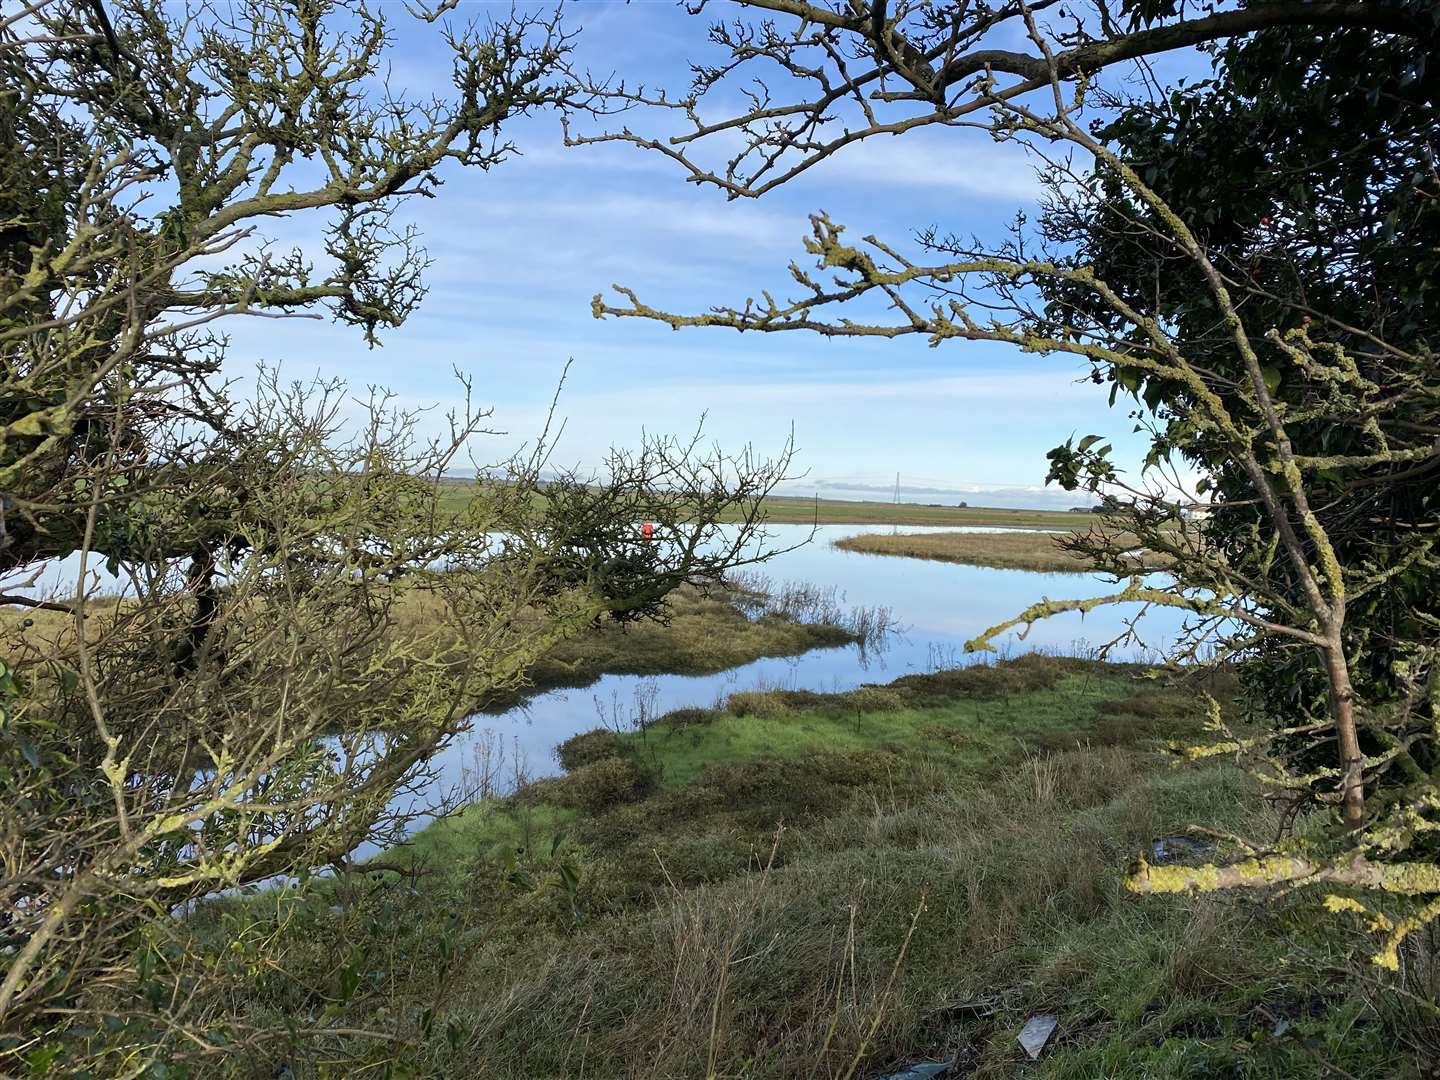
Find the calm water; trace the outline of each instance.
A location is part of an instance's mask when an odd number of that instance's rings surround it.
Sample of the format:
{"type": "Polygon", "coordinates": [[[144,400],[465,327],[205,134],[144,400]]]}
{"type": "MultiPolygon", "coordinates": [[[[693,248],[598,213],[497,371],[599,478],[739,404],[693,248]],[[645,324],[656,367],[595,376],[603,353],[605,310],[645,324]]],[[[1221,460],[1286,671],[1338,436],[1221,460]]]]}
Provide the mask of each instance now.
{"type": "MultiPolygon", "coordinates": [[[[762,659],[712,676],[661,676],[607,675],[587,687],[553,690],[501,715],[476,714],[469,734],[459,737],[435,760],[441,789],[463,784],[485,746],[505,748],[507,772],[517,758],[531,778],[558,772],[552,749],[571,735],[604,725],[624,727],[640,715],[653,717],[684,706],[713,706],[735,691],[778,687],[832,692],[893,680],[901,675],[974,662],[978,657],[964,655],[963,642],[1045,596],[1057,599],[1098,595],[1114,589],[1104,578],[1001,570],[849,552],[832,547],[832,540],[859,533],[957,531],[949,528],[836,525],[818,528],[813,542],[778,557],[762,569],[770,579],[836,587],[845,606],[890,608],[900,627],[879,650],[863,656],[857,646],[818,649],[796,657],[762,659]]],[[[1015,632],[996,642],[1001,656],[1036,650],[1080,652],[1107,642],[1123,632],[1123,620],[1136,614],[1136,604],[1060,616],[1036,625],[1023,642],[1015,632]]],[[[1146,648],[1133,647],[1115,658],[1142,658],[1172,642],[1183,617],[1164,609],[1147,612],[1139,624],[1146,648]]],[[[811,531],[810,526],[771,526],[777,547],[797,543],[811,531]]]]}
{"type": "MultiPolygon", "coordinates": [[[[433,761],[434,780],[396,799],[397,806],[416,811],[435,804],[442,795],[471,785],[485,751],[504,750],[504,775],[513,776],[516,763],[531,779],[558,772],[552,748],[572,735],[604,725],[625,728],[640,716],[653,717],[681,707],[716,705],[736,691],[778,687],[833,692],[892,680],[902,675],[975,662],[979,657],[964,655],[963,642],[1043,597],[1066,598],[1100,595],[1115,588],[1102,577],[1001,570],[843,551],[832,546],[835,539],[860,533],[957,531],[949,528],[836,525],[817,528],[812,542],[780,555],[760,569],[777,584],[789,581],[835,588],[843,607],[888,607],[898,625],[879,649],[863,655],[858,646],[819,649],[794,657],[765,658],[710,676],[607,675],[587,687],[551,690],[504,714],[476,714],[469,731],[452,741],[433,761]]],[[[1036,650],[1080,653],[1116,638],[1138,605],[1099,608],[1085,616],[1069,613],[1035,625],[1024,641],[1014,632],[996,642],[1001,656],[1036,650]]],[[[1184,617],[1171,609],[1151,609],[1138,624],[1145,644],[1114,655],[1118,658],[1143,658],[1170,645],[1184,617]]],[[[77,559],[51,564],[31,592],[73,594],[77,559]]],[[[770,526],[773,548],[798,544],[812,531],[810,525],[770,526]]],[[[90,583],[106,591],[122,591],[102,568],[94,568],[90,583]]]]}

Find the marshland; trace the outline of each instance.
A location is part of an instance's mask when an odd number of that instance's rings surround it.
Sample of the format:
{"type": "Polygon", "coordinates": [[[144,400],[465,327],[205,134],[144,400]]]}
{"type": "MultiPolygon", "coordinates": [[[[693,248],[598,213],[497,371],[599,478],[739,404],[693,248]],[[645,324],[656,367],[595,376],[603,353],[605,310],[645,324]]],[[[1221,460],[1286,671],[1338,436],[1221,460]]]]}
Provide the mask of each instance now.
{"type": "Polygon", "coordinates": [[[1217,5],[939,0],[713,0],[700,4],[32,0],[0,9],[0,1077],[772,1080],[1415,1078],[1440,1075],[1440,363],[1438,2],[1217,5]]]}

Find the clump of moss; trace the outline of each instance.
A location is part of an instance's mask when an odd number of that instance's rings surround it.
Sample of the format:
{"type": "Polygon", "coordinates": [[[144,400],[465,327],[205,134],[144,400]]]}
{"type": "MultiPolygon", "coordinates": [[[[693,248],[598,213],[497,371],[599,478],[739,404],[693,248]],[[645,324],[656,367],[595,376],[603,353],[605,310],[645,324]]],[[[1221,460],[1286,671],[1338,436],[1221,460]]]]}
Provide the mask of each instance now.
{"type": "Polygon", "coordinates": [[[622,742],[616,733],[607,729],[600,728],[572,736],[557,746],[554,751],[557,762],[568,772],[573,772],[583,767],[608,758],[622,756],[622,742]]]}
{"type": "Polygon", "coordinates": [[[654,775],[626,757],[605,757],[580,766],[564,776],[547,781],[544,787],[544,794],[548,801],[565,808],[583,810],[590,813],[602,813],[617,806],[639,801],[655,788],[654,775]]]}
{"type": "Polygon", "coordinates": [[[670,712],[659,718],[656,723],[672,734],[713,723],[723,712],[719,709],[696,707],[684,707],[670,712]]]}
{"type": "Polygon", "coordinates": [[[937,706],[962,699],[992,700],[1004,696],[1054,688],[1072,669],[1063,659],[1036,655],[1026,655],[1000,664],[975,664],[961,668],[904,676],[889,684],[889,689],[901,696],[907,705],[920,708],[937,706]]]}

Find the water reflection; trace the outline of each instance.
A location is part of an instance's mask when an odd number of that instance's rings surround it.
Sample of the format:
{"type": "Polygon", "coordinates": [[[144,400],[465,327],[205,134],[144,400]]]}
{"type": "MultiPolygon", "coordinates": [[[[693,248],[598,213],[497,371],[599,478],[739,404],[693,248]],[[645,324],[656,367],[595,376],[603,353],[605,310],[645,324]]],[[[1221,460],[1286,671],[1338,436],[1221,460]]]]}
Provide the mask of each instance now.
{"type": "MultiPolygon", "coordinates": [[[[454,741],[435,762],[442,786],[459,784],[467,769],[473,772],[477,746],[484,740],[498,740],[522,758],[531,777],[556,773],[553,748],[572,734],[606,724],[623,726],[642,716],[654,717],[682,707],[710,707],[739,690],[782,688],[834,692],[894,679],[901,675],[974,662],[963,651],[964,642],[1046,595],[1055,599],[1097,595],[1114,589],[1104,577],[1001,570],[852,552],[831,547],[834,539],[861,533],[889,533],[893,526],[820,526],[813,542],[777,557],[763,569],[769,577],[837,587],[839,600],[850,606],[889,607],[901,628],[882,648],[864,656],[856,646],[812,650],[798,657],[766,658],[711,676],[606,675],[588,687],[556,689],[500,715],[476,715],[472,733],[454,741]]],[[[1035,650],[1082,652],[1118,637],[1139,608],[1132,604],[1063,615],[1036,625],[1023,641],[1015,632],[996,642],[1003,656],[1035,650]]],[[[1128,647],[1115,658],[1142,659],[1170,646],[1180,629],[1183,615],[1170,609],[1151,609],[1139,623],[1145,645],[1128,647]]],[[[811,531],[809,526],[771,526],[778,548],[796,543],[811,531]]],[[[957,531],[952,528],[903,527],[903,533],[957,531]]]]}
{"type": "MultiPolygon", "coordinates": [[[[501,787],[519,771],[533,778],[558,772],[552,748],[573,734],[603,725],[621,727],[683,707],[711,707],[740,690],[779,688],[837,692],[915,672],[962,665],[977,659],[964,653],[964,642],[1042,598],[1089,597],[1114,590],[1106,578],[993,569],[845,551],[832,547],[832,540],[860,533],[978,531],[938,527],[832,525],[817,528],[812,542],[783,553],[761,569],[775,582],[794,581],[835,588],[837,600],[847,607],[889,608],[900,629],[888,636],[883,648],[864,653],[856,646],[818,649],[797,657],[766,658],[708,677],[607,675],[587,687],[556,689],[500,715],[476,714],[471,730],[448,745],[430,765],[436,779],[397,798],[396,805],[408,811],[435,805],[442,794],[474,785],[487,768],[496,768],[497,747],[505,756],[494,782],[501,787]]],[[[1132,604],[1062,615],[1034,626],[1023,641],[1014,632],[996,642],[1002,656],[1037,650],[1080,653],[1118,637],[1140,608],[1132,604]]],[[[1184,615],[1171,609],[1151,609],[1138,624],[1145,643],[1117,652],[1116,658],[1142,659],[1170,646],[1180,630],[1184,615]]],[[[33,594],[74,592],[79,556],[49,564],[39,580],[27,582],[33,594]]],[[[809,525],[770,526],[773,547],[783,549],[797,544],[813,531],[809,525]]],[[[88,577],[102,592],[122,591],[123,582],[105,573],[102,560],[93,559],[88,577]]]]}

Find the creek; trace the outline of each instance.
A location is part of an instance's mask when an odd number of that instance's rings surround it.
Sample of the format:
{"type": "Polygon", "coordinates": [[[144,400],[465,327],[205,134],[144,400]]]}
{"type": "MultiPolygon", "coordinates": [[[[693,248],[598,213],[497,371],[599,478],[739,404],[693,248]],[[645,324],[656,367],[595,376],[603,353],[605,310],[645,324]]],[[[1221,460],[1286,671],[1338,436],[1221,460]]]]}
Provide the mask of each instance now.
{"type": "MultiPolygon", "coordinates": [[[[603,726],[625,729],[683,707],[713,707],[737,691],[778,688],[840,693],[868,683],[884,683],[907,674],[954,667],[984,659],[964,652],[963,643],[1045,596],[1054,599],[1087,597],[1115,591],[1116,586],[1101,575],[1038,573],[851,552],[831,546],[835,539],[862,533],[972,531],[994,530],[828,524],[814,529],[812,541],[780,554],[762,568],[773,583],[798,582],[835,590],[842,607],[889,608],[896,625],[878,645],[823,648],[788,657],[767,657],[712,675],[606,675],[586,686],[550,690],[500,714],[475,713],[470,729],[447,746],[433,762],[435,782],[406,798],[415,807],[427,792],[471,787],[484,772],[534,779],[559,772],[552,750],[571,735],[603,726]]],[[[1082,656],[1120,636],[1139,610],[1138,604],[1104,606],[1084,615],[1069,613],[1036,624],[1022,640],[1018,630],[996,640],[1000,658],[1037,650],[1082,656]]],[[[1168,647],[1179,633],[1184,616],[1172,609],[1150,609],[1137,623],[1143,643],[1132,643],[1111,653],[1111,659],[1146,660],[1168,647]]],[[[773,546],[786,549],[812,533],[809,525],[769,526],[773,546]]]]}

